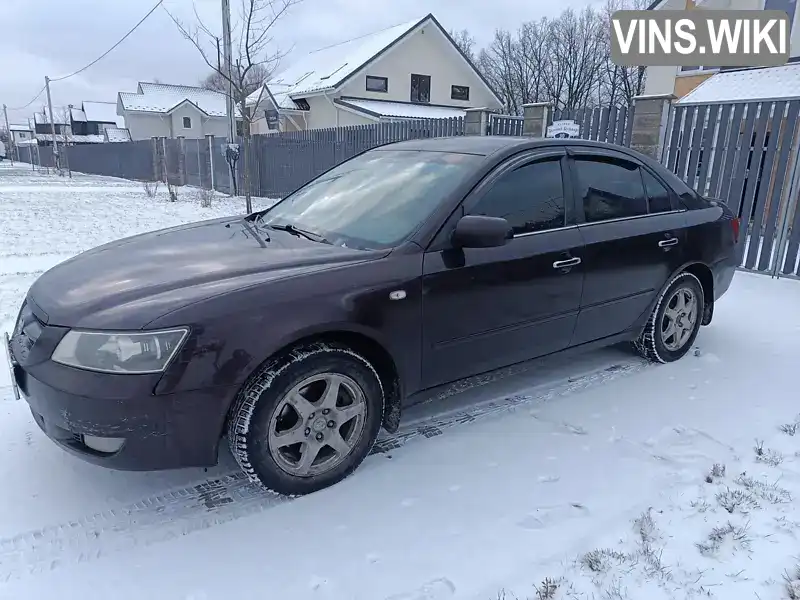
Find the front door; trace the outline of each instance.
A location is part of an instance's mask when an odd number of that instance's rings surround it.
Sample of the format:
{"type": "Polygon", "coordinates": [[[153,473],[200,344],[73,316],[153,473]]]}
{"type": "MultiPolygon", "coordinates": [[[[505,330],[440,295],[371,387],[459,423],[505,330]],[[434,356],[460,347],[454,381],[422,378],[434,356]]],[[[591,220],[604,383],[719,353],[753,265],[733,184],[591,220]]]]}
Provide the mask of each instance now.
{"type": "Polygon", "coordinates": [[[528,153],[511,159],[494,170],[457,210],[426,252],[423,267],[423,324],[422,381],[424,387],[431,387],[561,350],[569,345],[577,318],[583,282],[582,243],[564,181],[567,170],[565,152],[561,149],[528,153]],[[447,241],[456,222],[462,215],[482,215],[506,218],[513,227],[514,236],[504,247],[469,249],[452,248],[447,241]]]}
{"type": "Polygon", "coordinates": [[[687,237],[685,212],[679,208],[678,201],[648,168],[622,152],[576,149],[569,162],[574,186],[579,225],[585,247],[584,263],[585,279],[581,310],[577,322],[573,344],[577,345],[621,333],[629,329],[649,307],[672,273],[683,264],[687,237]]]}

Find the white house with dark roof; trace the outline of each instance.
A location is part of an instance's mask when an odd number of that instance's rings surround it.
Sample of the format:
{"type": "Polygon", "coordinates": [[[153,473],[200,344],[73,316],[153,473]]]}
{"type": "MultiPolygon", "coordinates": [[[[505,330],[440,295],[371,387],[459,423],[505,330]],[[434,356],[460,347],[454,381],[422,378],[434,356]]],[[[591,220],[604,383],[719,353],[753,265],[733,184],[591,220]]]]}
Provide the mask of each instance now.
{"type": "Polygon", "coordinates": [[[135,93],[119,92],[115,114],[124,118],[125,124],[133,141],[159,136],[174,138],[200,139],[208,135],[227,137],[228,127],[226,115],[226,96],[218,92],[190,86],[140,82],[135,93]]]}
{"type": "Polygon", "coordinates": [[[34,139],[33,131],[29,125],[25,124],[10,124],[9,127],[13,142],[16,146],[22,143],[30,143],[30,139],[34,139]]]}
{"type": "Polygon", "coordinates": [[[260,117],[253,124],[252,132],[289,131],[369,124],[378,122],[414,118],[443,118],[464,116],[466,108],[479,107],[501,109],[502,101],[484,78],[431,13],[422,18],[312,52],[278,73],[249,97],[249,105],[260,117]]]}

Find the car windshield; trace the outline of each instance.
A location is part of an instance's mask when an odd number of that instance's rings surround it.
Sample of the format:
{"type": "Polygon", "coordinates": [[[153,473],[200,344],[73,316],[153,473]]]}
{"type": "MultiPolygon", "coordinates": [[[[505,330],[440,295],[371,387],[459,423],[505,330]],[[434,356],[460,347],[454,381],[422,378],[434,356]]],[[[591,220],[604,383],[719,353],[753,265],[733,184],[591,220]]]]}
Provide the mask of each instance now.
{"type": "Polygon", "coordinates": [[[262,225],[285,228],[287,224],[296,229],[312,232],[332,244],[364,249],[377,249],[393,247],[414,234],[436,208],[445,196],[454,190],[480,161],[482,157],[466,154],[424,151],[399,151],[375,150],[360,155],[334,168],[293,193],[263,214],[259,220],[262,225]]]}

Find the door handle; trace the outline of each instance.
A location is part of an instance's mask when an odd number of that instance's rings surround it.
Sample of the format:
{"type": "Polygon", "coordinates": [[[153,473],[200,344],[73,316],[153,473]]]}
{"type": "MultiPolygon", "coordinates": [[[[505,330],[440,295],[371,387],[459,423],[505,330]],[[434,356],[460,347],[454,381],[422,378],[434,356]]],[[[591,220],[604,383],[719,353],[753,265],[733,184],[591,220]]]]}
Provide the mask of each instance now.
{"type": "Polygon", "coordinates": [[[679,239],[675,237],[667,239],[658,242],[658,246],[662,248],[670,247],[675,245],[679,243],[679,239]]]}
{"type": "Polygon", "coordinates": [[[553,268],[558,269],[568,268],[577,265],[581,263],[581,257],[575,257],[569,259],[558,261],[553,262],[553,268]]]}

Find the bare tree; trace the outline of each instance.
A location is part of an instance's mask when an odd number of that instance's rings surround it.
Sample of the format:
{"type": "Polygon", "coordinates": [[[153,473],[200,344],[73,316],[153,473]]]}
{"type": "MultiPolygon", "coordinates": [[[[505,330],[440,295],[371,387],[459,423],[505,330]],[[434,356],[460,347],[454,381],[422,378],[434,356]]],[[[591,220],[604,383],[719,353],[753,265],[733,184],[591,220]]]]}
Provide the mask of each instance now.
{"type": "MultiPolygon", "coordinates": [[[[257,113],[248,106],[247,97],[253,93],[251,72],[255,69],[262,68],[262,83],[277,67],[283,55],[273,44],[272,32],[277,23],[298,0],[239,0],[238,14],[231,17],[231,34],[233,54],[229,73],[221,57],[220,36],[212,32],[202,21],[195,6],[196,23],[192,25],[185,24],[171,14],[172,19],[182,35],[194,45],[209,68],[225,82],[227,89],[222,93],[229,94],[237,108],[238,118],[242,123],[244,182],[247,213],[252,212],[250,157],[251,125],[257,113]]],[[[236,181],[235,165],[238,158],[238,147],[233,140],[229,140],[229,163],[231,167],[233,180],[236,181]]],[[[258,97],[252,106],[258,107],[265,90],[260,84],[258,97]]]]}
{"type": "Polygon", "coordinates": [[[451,30],[448,32],[451,37],[460,50],[466,55],[468,59],[474,63],[476,59],[475,50],[476,41],[466,28],[461,30],[451,30]]]}
{"type": "MultiPolygon", "coordinates": [[[[244,82],[248,96],[257,90],[260,85],[266,81],[271,74],[264,65],[256,64],[248,73],[244,82]]],[[[200,87],[210,90],[226,94],[228,90],[228,82],[224,75],[214,69],[205,79],[200,82],[200,87]]]]}
{"type": "Polygon", "coordinates": [[[605,99],[609,104],[624,104],[631,105],[635,96],[643,94],[646,80],[646,66],[623,66],[615,64],[611,59],[610,48],[611,16],[618,10],[635,9],[640,10],[646,8],[649,0],[607,0],[604,10],[604,17],[609,34],[608,41],[609,47],[606,53],[606,60],[602,77],[602,83],[605,99]]]}

